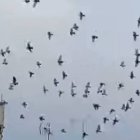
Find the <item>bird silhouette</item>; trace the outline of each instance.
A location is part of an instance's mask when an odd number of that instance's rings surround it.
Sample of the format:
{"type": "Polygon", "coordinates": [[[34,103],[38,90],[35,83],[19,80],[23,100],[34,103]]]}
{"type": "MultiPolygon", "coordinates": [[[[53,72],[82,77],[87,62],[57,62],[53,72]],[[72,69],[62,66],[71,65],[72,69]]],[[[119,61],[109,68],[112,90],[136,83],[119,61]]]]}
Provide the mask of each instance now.
{"type": "Polygon", "coordinates": [[[140,36],[135,32],[133,32],[133,37],[134,41],[136,41],[138,36],[140,36]]]}
{"type": "Polygon", "coordinates": [[[105,117],[103,118],[103,122],[105,125],[108,120],[109,122],[109,118],[105,117]]]}
{"type": "Polygon", "coordinates": [[[63,80],[68,76],[63,70],[62,75],[63,80]]]}
{"type": "Polygon", "coordinates": [[[43,89],[44,95],[48,90],[45,86],[44,84],[43,89]]]}
{"type": "Polygon", "coordinates": [[[126,67],[125,62],[123,60],[120,65],[122,68],[126,67]]]}
{"type": "Polygon", "coordinates": [[[61,97],[61,95],[65,92],[60,90],[58,91],[59,93],[59,97],[61,97]]]}
{"type": "Polygon", "coordinates": [[[32,47],[30,42],[28,42],[27,45],[26,49],[30,51],[28,52],[32,52],[33,50],[33,45],[32,47]]]}
{"type": "Polygon", "coordinates": [[[25,102],[23,102],[22,105],[25,109],[27,107],[27,103],[25,102]]]}
{"type": "Polygon", "coordinates": [[[53,35],[53,33],[49,32],[48,33],[48,38],[50,41],[53,35]]]}
{"type": "Polygon", "coordinates": [[[63,133],[67,133],[68,132],[64,129],[61,129],[62,134],[63,133]]]}
{"type": "Polygon", "coordinates": [[[73,29],[72,27],[70,30],[70,35],[72,36],[76,34],[73,29]]]}
{"type": "Polygon", "coordinates": [[[71,90],[71,96],[74,97],[75,97],[76,94],[73,88],[71,90]]]}
{"type": "Polygon", "coordinates": [[[124,103],[121,108],[121,109],[125,111],[126,107],[126,105],[124,103]]]}
{"type": "Polygon", "coordinates": [[[12,81],[13,85],[18,85],[18,84],[17,80],[15,76],[13,76],[13,83],[12,81]]]}
{"type": "Polygon", "coordinates": [[[94,35],[92,37],[92,42],[95,42],[96,39],[98,39],[98,36],[94,35]]]}
{"type": "Polygon", "coordinates": [[[39,118],[39,119],[41,122],[45,120],[44,116],[41,115],[39,118]]]}
{"type": "Polygon", "coordinates": [[[9,90],[13,90],[14,88],[14,87],[13,83],[10,83],[9,88],[9,90]]]}
{"type": "Polygon", "coordinates": [[[136,56],[135,63],[135,67],[137,67],[140,62],[139,57],[140,56],[136,56]]]}
{"type": "Polygon", "coordinates": [[[84,125],[84,121],[82,124],[82,139],[84,140],[86,136],[87,138],[88,134],[85,132],[84,125]]]}
{"type": "Polygon", "coordinates": [[[84,93],[83,96],[83,98],[88,98],[88,94],[86,93],[84,93]]]}
{"type": "Polygon", "coordinates": [[[29,71],[28,74],[29,72],[29,77],[31,78],[34,74],[34,72],[29,71]]]}
{"type": "Polygon", "coordinates": [[[41,0],[34,0],[33,7],[34,9],[36,7],[37,3],[41,2],[39,1],[41,0]]]}
{"type": "Polygon", "coordinates": [[[135,54],[136,56],[140,56],[139,50],[137,49],[135,49],[135,54]]]}
{"type": "Polygon", "coordinates": [[[115,119],[113,121],[113,125],[114,125],[120,121],[115,117],[115,119]]]}
{"type": "Polygon", "coordinates": [[[89,94],[90,93],[89,88],[85,88],[84,92],[85,94],[89,94]]]}
{"type": "Polygon", "coordinates": [[[132,99],[131,97],[128,101],[132,104],[133,103],[134,103],[133,97],[132,99]]]}
{"type": "Polygon", "coordinates": [[[7,59],[5,58],[4,57],[2,65],[3,64],[4,65],[8,65],[7,59]]]}
{"type": "Polygon", "coordinates": [[[115,112],[115,109],[111,109],[110,111],[110,115],[111,114],[115,112]]]}
{"type": "Polygon", "coordinates": [[[138,90],[136,90],[136,95],[140,96],[140,91],[138,90]]]}
{"type": "Polygon", "coordinates": [[[139,29],[140,26],[140,17],[139,17],[137,22],[139,23],[137,25],[139,29]]]}
{"type": "Polygon", "coordinates": [[[59,63],[57,64],[61,66],[64,62],[62,59],[62,55],[60,55],[57,62],[59,63]]]}
{"type": "Polygon", "coordinates": [[[58,86],[59,83],[55,77],[54,79],[53,82],[54,80],[54,85],[57,86],[58,86]]]}
{"type": "Polygon", "coordinates": [[[5,57],[6,52],[2,49],[0,51],[1,56],[4,57],[5,57]]]}
{"type": "Polygon", "coordinates": [[[77,31],[78,31],[79,27],[76,23],[73,25],[73,29],[77,31]]]}
{"type": "Polygon", "coordinates": [[[98,93],[102,93],[102,89],[104,85],[105,87],[105,83],[101,82],[98,88],[97,94],[98,93]]]}
{"type": "Polygon", "coordinates": [[[11,50],[10,52],[10,47],[8,47],[10,46],[6,47],[6,51],[5,52],[9,54],[10,54],[11,50]]]}
{"type": "Polygon", "coordinates": [[[80,12],[79,14],[80,20],[84,19],[82,18],[85,17],[85,13],[84,15],[83,12],[80,12]]]}
{"type": "Polygon", "coordinates": [[[25,0],[25,3],[29,3],[31,1],[29,0],[25,0]]]}
{"type": "Polygon", "coordinates": [[[133,71],[131,71],[130,75],[130,79],[134,79],[135,77],[133,71]]]}
{"type": "Polygon", "coordinates": [[[38,67],[39,68],[40,68],[42,64],[40,63],[42,62],[37,61],[36,64],[38,67]]]}
{"type": "Polygon", "coordinates": [[[86,85],[86,88],[91,88],[90,82],[89,81],[86,85]]]}
{"type": "Polygon", "coordinates": [[[102,95],[105,96],[107,96],[106,90],[104,88],[102,91],[102,95]]]}
{"type": "Polygon", "coordinates": [[[101,127],[102,126],[98,125],[96,131],[96,133],[101,133],[102,131],[101,132],[101,127]]]}
{"type": "Polygon", "coordinates": [[[22,113],[20,116],[20,119],[25,119],[25,117],[22,113]]]}
{"type": "Polygon", "coordinates": [[[128,104],[130,103],[127,103],[125,108],[125,112],[129,110],[127,109],[131,109],[130,105],[128,104]]]}
{"type": "Polygon", "coordinates": [[[76,88],[77,87],[72,81],[71,86],[71,88],[76,88]]]}
{"type": "Polygon", "coordinates": [[[119,83],[118,88],[118,90],[122,89],[124,86],[124,84],[123,83],[119,83]]]}
{"type": "Polygon", "coordinates": [[[87,136],[89,135],[85,132],[83,132],[82,135],[82,139],[83,139],[87,136]]]}
{"type": "Polygon", "coordinates": [[[101,107],[99,104],[93,104],[94,109],[97,110],[101,107]]]}

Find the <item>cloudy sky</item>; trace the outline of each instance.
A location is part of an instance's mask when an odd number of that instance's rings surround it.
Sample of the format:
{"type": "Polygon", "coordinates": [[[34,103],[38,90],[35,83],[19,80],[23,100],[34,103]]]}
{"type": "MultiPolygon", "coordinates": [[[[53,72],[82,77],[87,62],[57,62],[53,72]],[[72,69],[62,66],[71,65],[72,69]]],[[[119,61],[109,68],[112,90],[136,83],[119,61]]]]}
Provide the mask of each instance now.
{"type": "Polygon", "coordinates": [[[0,92],[8,103],[5,109],[5,119],[4,140],[23,140],[27,139],[41,140],[45,140],[46,136],[40,136],[38,127],[40,123],[39,116],[43,114],[45,117],[45,123],[50,122],[53,134],[51,137],[52,140],[69,140],[74,139],[81,140],[81,135],[82,122],[85,121],[85,129],[89,135],[86,139],[111,140],[126,140],[138,139],[140,127],[139,122],[140,114],[139,110],[140,100],[135,94],[135,90],[139,88],[140,75],[138,66],[136,69],[134,64],[135,58],[135,48],[139,48],[140,40],[134,43],[132,35],[133,31],[140,33],[140,29],[137,28],[137,19],[140,17],[139,0],[78,0],[40,0],[40,3],[33,9],[33,1],[27,4],[22,0],[0,0],[0,49],[4,49],[10,45],[11,54],[5,56],[8,62],[8,66],[2,65],[3,59],[0,55],[0,92]],[[136,102],[132,105],[132,109],[125,113],[120,109],[122,104],[127,102],[132,96],[136,102]],[[104,98],[96,93],[100,82],[105,82],[108,96],[104,98]],[[114,128],[110,120],[107,125],[103,125],[102,118],[105,116],[109,117],[111,121],[116,115],[120,121],[114,128]],[[86,83],[90,81],[92,86],[89,98],[85,99],[82,97],[86,83]],[[12,92],[8,88],[13,76],[17,77],[19,84],[12,92]],[[79,26],[79,30],[75,36],[70,37],[69,32],[75,22],[79,26]],[[77,86],[76,90],[77,96],[74,98],[71,97],[70,92],[71,82],[74,82],[77,86]],[[33,53],[29,53],[26,49],[26,45],[29,40],[34,47],[33,53]],[[60,54],[63,56],[64,64],[61,68],[56,62],[60,54]],[[102,106],[99,111],[95,111],[92,106],[93,103],[98,103],[102,106]],[[101,124],[103,132],[99,135],[95,133],[98,124],[101,124]],[[60,81],[59,87],[54,87],[53,82],[54,77],[60,81]],[[81,22],[78,15],[81,10],[86,16],[81,22]],[[118,91],[117,86],[121,81],[125,86],[122,90],[118,91]],[[68,75],[67,79],[62,81],[62,71],[65,71],[68,75]],[[47,33],[50,30],[54,35],[51,40],[48,40],[47,33]],[[96,34],[99,38],[92,44],[91,36],[96,34]],[[45,96],[42,90],[44,84],[49,90],[45,96]],[[57,97],[59,89],[65,91],[61,98],[57,97]],[[129,77],[131,71],[134,71],[136,78],[132,80],[129,77]],[[21,104],[24,100],[28,103],[27,109],[24,109],[21,104]],[[125,61],[126,67],[123,69],[119,66],[121,61],[125,61]],[[116,113],[109,115],[109,110],[112,108],[116,109],[116,113]],[[43,64],[40,70],[36,65],[37,60],[43,64]],[[31,78],[29,78],[28,71],[32,71],[36,74],[31,78]],[[63,134],[59,131],[64,127],[69,133],[63,134]],[[25,120],[19,119],[20,114],[25,114],[25,120]]]}

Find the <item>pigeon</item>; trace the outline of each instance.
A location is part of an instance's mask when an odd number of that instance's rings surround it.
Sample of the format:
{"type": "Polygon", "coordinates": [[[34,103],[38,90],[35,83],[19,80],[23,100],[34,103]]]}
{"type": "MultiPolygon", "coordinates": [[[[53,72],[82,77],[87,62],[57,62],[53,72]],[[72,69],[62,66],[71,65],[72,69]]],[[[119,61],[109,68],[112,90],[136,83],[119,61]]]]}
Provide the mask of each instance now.
{"type": "Polygon", "coordinates": [[[71,96],[74,97],[75,97],[76,93],[75,94],[73,87],[71,90],[71,96]]]}
{"type": "Polygon", "coordinates": [[[84,140],[86,136],[87,136],[89,135],[85,132],[84,127],[84,121],[82,124],[82,139],[84,140]]]}
{"type": "Polygon", "coordinates": [[[126,107],[124,103],[121,108],[121,109],[125,111],[126,107]]]}
{"type": "Polygon", "coordinates": [[[35,8],[37,4],[38,2],[39,4],[40,0],[34,0],[33,8],[35,8]]]}
{"type": "Polygon", "coordinates": [[[77,31],[79,28],[76,23],[73,25],[73,29],[77,31]]]}
{"type": "Polygon", "coordinates": [[[68,76],[63,70],[62,74],[63,80],[68,76]]]}
{"type": "Polygon", "coordinates": [[[115,111],[116,110],[112,109],[110,110],[110,114],[114,113],[115,111]]]}
{"type": "Polygon", "coordinates": [[[27,45],[26,49],[30,51],[28,52],[32,52],[33,50],[33,45],[32,47],[30,42],[28,42],[27,45]]]}
{"type": "Polygon", "coordinates": [[[114,125],[120,121],[115,117],[115,119],[113,121],[113,125],[114,125]]]}
{"type": "Polygon", "coordinates": [[[126,67],[125,63],[124,62],[123,60],[120,65],[122,68],[126,67]]]}
{"type": "Polygon", "coordinates": [[[124,84],[123,83],[119,83],[118,87],[118,91],[119,90],[124,87],[124,84]]]}
{"type": "Polygon", "coordinates": [[[68,132],[64,129],[61,129],[62,134],[63,133],[67,133],[68,132]]]}
{"type": "Polygon", "coordinates": [[[44,95],[48,90],[48,88],[47,90],[44,84],[43,89],[44,95]]]}
{"type": "Polygon", "coordinates": [[[27,107],[27,103],[25,102],[23,102],[22,105],[25,109],[27,107]]]}
{"type": "Polygon", "coordinates": [[[36,63],[38,67],[39,68],[40,68],[42,64],[38,61],[36,63]]]}
{"type": "Polygon", "coordinates": [[[11,50],[10,52],[10,47],[8,47],[10,46],[6,47],[6,51],[5,52],[9,54],[10,54],[11,50]]]}
{"type": "Polygon", "coordinates": [[[133,98],[130,98],[129,101],[131,104],[135,102],[134,101],[133,98]]]}
{"type": "Polygon", "coordinates": [[[57,78],[54,78],[54,85],[57,86],[58,86],[59,82],[55,79],[57,78]]]}
{"type": "Polygon", "coordinates": [[[40,121],[44,121],[46,119],[42,116],[40,116],[39,119],[40,121]]]}
{"type": "Polygon", "coordinates": [[[53,35],[51,32],[48,32],[48,37],[50,41],[53,35]]]}
{"type": "Polygon", "coordinates": [[[130,79],[134,79],[135,77],[133,71],[130,73],[130,79]]]}
{"type": "Polygon", "coordinates": [[[140,62],[139,57],[140,56],[136,56],[135,63],[135,67],[137,67],[140,62]]]}
{"type": "Polygon", "coordinates": [[[58,66],[59,64],[61,67],[64,62],[62,59],[62,55],[60,55],[57,62],[58,62],[58,66]]]}
{"type": "Polygon", "coordinates": [[[99,125],[98,124],[96,131],[96,133],[103,132],[101,130],[101,126],[99,125]]]}
{"type": "Polygon", "coordinates": [[[135,49],[135,55],[139,57],[140,55],[139,50],[137,49],[135,49]]]}
{"type": "Polygon", "coordinates": [[[93,104],[94,109],[97,110],[101,107],[99,104],[93,104]]]}
{"type": "Polygon", "coordinates": [[[138,19],[138,24],[137,25],[139,29],[140,26],[140,16],[138,19]]]}
{"type": "Polygon", "coordinates": [[[138,90],[136,90],[136,93],[139,97],[140,95],[140,91],[138,90]]]}
{"type": "Polygon", "coordinates": [[[126,104],[125,112],[129,110],[127,109],[131,109],[129,103],[126,104]]]}
{"type": "Polygon", "coordinates": [[[79,14],[80,20],[84,19],[82,18],[85,17],[85,13],[84,15],[81,11],[79,14]]]}
{"type": "Polygon", "coordinates": [[[89,81],[86,85],[86,88],[91,88],[90,82],[89,81]]]}
{"type": "Polygon", "coordinates": [[[5,57],[6,52],[5,51],[4,52],[2,48],[0,51],[1,56],[4,57],[5,57]]]}
{"type": "Polygon", "coordinates": [[[65,92],[60,90],[59,93],[59,97],[61,97],[61,95],[65,92]]]}
{"type": "Polygon", "coordinates": [[[17,80],[15,76],[13,76],[13,83],[12,81],[13,85],[18,85],[18,84],[17,80]]]}
{"type": "Polygon", "coordinates": [[[102,95],[107,96],[106,90],[104,88],[102,91],[102,95]]]}
{"type": "Polygon", "coordinates": [[[73,30],[73,28],[71,28],[70,31],[70,35],[72,36],[76,34],[73,30]]]}
{"type": "Polygon", "coordinates": [[[95,42],[96,39],[98,39],[98,36],[94,35],[92,37],[92,42],[95,42]]]}
{"type": "Polygon", "coordinates": [[[71,88],[76,88],[77,87],[72,81],[71,88]]]}
{"type": "Polygon", "coordinates": [[[83,139],[87,136],[89,135],[85,132],[83,132],[82,135],[82,139],[83,139]]]}
{"type": "Polygon", "coordinates": [[[136,41],[138,36],[140,36],[135,32],[133,32],[133,37],[134,41],[136,41]]]}
{"type": "Polygon", "coordinates": [[[9,90],[13,90],[14,88],[14,86],[12,82],[9,87],[9,90]]]}
{"type": "Polygon", "coordinates": [[[108,120],[109,122],[109,120],[106,116],[105,118],[104,116],[103,121],[105,125],[108,120]]]}
{"type": "Polygon", "coordinates": [[[22,113],[20,116],[20,119],[25,119],[24,115],[22,113]]]}
{"type": "Polygon", "coordinates": [[[3,60],[3,64],[2,62],[3,65],[8,65],[8,63],[5,57],[3,60]]]}
{"type": "Polygon", "coordinates": [[[29,71],[29,76],[30,78],[35,74],[33,72],[29,71]]]}
{"type": "Polygon", "coordinates": [[[88,98],[88,94],[84,93],[86,94],[83,94],[83,98],[88,98]]]}
{"type": "Polygon", "coordinates": [[[25,0],[25,3],[29,3],[31,1],[29,0],[25,0]]]}

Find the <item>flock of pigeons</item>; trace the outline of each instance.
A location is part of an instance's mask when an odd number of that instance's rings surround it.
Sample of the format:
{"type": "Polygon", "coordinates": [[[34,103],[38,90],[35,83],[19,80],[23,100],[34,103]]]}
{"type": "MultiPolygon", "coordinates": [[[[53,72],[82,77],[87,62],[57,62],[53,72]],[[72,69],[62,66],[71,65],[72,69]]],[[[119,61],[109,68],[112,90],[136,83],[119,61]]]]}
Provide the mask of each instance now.
{"type": "MultiPolygon", "coordinates": [[[[42,114],[41,116],[39,116],[40,123],[39,130],[40,134],[46,135],[47,133],[49,140],[49,136],[53,134],[50,127],[50,123],[43,123],[45,122],[45,118],[42,114]]],[[[2,64],[4,65],[8,65],[8,62],[5,56],[11,53],[10,47],[9,46],[4,49],[2,49],[0,50],[0,54],[3,58],[3,60],[2,64]]],[[[125,112],[127,112],[130,108],[131,110],[132,104],[136,101],[134,101],[133,97],[130,97],[127,102],[121,105],[120,109],[125,112]]],[[[103,96],[108,96],[106,89],[106,83],[102,82],[100,82],[97,90],[97,94],[99,94],[103,96]]],[[[105,124],[109,122],[111,122],[113,126],[119,123],[120,119],[115,115],[115,116],[113,119],[113,120],[106,116],[105,115],[102,119],[103,124],[105,124]]],[[[81,96],[84,98],[88,98],[90,93],[91,83],[89,82],[87,82],[85,86],[84,94],[81,96]]],[[[19,85],[18,79],[15,77],[17,76],[13,76],[10,84],[9,85],[9,90],[14,90],[14,86],[15,87],[19,85]]],[[[140,62],[140,54],[138,49],[136,49],[135,52],[135,67],[139,67],[138,66],[140,62]]],[[[77,32],[79,30],[79,26],[75,23],[74,23],[72,28],[70,28],[70,36],[72,36],[76,34],[76,30],[77,32]]],[[[78,94],[76,92],[75,90],[77,87],[74,82],[71,82],[71,96],[74,97],[78,94]]],[[[31,43],[32,42],[27,42],[27,44],[26,49],[27,49],[29,53],[33,53],[34,48],[31,43]]],[[[84,126],[84,121],[82,124],[82,132],[81,136],[83,140],[84,138],[88,136],[88,132],[85,131],[84,126]]],[[[62,55],[61,54],[58,58],[57,62],[60,67],[62,67],[64,62],[62,55]]],[[[92,105],[95,111],[97,111],[102,107],[101,105],[97,103],[93,103],[92,105]]],[[[102,132],[102,128],[101,124],[98,124],[96,130],[96,132],[97,134],[102,132]]],[[[82,12],[79,12],[79,20],[80,18],[81,22],[86,15],[82,12]]],[[[55,78],[54,77],[53,82],[54,86],[59,86],[60,81],[59,81],[55,78]]],[[[62,79],[65,80],[68,76],[68,74],[64,71],[62,71],[62,79]]],[[[48,39],[51,40],[54,34],[53,33],[49,31],[47,34],[48,35],[48,39]]],[[[139,35],[135,32],[133,32],[133,38],[136,42],[139,35]]],[[[42,88],[43,93],[46,94],[49,90],[45,87],[47,86],[43,85],[42,88]]],[[[110,115],[114,113],[115,114],[116,113],[116,109],[112,108],[108,111],[110,115]]],[[[117,88],[120,90],[125,87],[123,83],[119,83],[117,88]]],[[[39,0],[33,0],[33,7],[37,7],[35,6],[41,1],[39,0]]],[[[97,38],[98,40],[98,36],[94,35],[92,35],[91,39],[94,43],[97,38]]],[[[29,77],[32,78],[35,74],[33,71],[28,71],[29,77]]],[[[134,73],[132,70],[130,73],[130,79],[134,79],[135,77],[134,73]]],[[[40,61],[37,61],[36,64],[38,68],[41,68],[42,64],[40,61]]],[[[60,90],[59,89],[58,96],[61,97],[64,93],[64,91],[60,90]]],[[[25,109],[28,105],[25,100],[24,102],[23,100],[22,105],[25,109]]],[[[126,66],[124,61],[122,61],[120,65],[120,67],[125,68],[126,66]]],[[[137,96],[140,96],[140,90],[137,89],[135,93],[136,93],[137,96]]],[[[26,118],[24,114],[20,114],[20,119],[24,119],[26,118]]],[[[67,130],[63,128],[62,130],[61,128],[61,133],[67,133],[67,130]]],[[[137,22],[138,22],[138,29],[140,26],[140,17],[137,22]]],[[[26,3],[30,3],[32,1],[28,0],[25,0],[26,3]]]]}

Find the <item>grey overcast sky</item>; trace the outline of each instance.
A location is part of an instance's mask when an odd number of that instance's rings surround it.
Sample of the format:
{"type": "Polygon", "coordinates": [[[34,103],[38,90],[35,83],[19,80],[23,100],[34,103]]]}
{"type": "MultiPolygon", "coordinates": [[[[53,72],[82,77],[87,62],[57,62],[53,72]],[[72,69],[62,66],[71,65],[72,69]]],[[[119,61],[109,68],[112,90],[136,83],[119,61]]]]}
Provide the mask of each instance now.
{"type": "MultiPolygon", "coordinates": [[[[139,73],[140,67],[135,68],[134,64],[135,58],[135,48],[140,48],[140,38],[134,43],[132,36],[133,30],[140,34],[140,29],[137,28],[137,20],[140,15],[140,0],[51,0],[40,0],[40,3],[33,9],[32,2],[27,4],[22,0],[0,0],[0,49],[4,49],[9,45],[12,53],[6,56],[8,62],[8,66],[0,65],[0,92],[8,102],[5,112],[5,119],[4,140],[45,140],[46,136],[40,136],[38,128],[40,123],[38,118],[42,113],[45,117],[47,122],[51,122],[52,133],[51,140],[81,140],[81,124],[84,119],[85,123],[85,128],[88,134],[87,140],[97,139],[98,140],[137,140],[140,136],[139,129],[140,131],[140,111],[139,113],[140,99],[135,94],[135,90],[139,89],[140,75],[139,73]],[[134,98],[135,102],[132,106],[132,109],[125,113],[120,109],[122,104],[127,102],[130,97],[134,98]],[[111,120],[116,116],[121,120],[114,128],[110,121],[107,125],[103,125],[102,120],[103,116],[108,116],[111,120]],[[104,97],[97,95],[97,89],[100,82],[105,82],[108,96],[104,97]],[[82,96],[84,92],[84,87],[89,80],[91,83],[91,92],[88,99],[84,99],[82,96]],[[13,91],[9,91],[8,88],[13,76],[16,76],[19,84],[13,91]],[[75,22],[79,25],[79,30],[74,37],[69,36],[69,31],[75,22]],[[74,82],[77,86],[76,90],[77,94],[76,98],[71,98],[70,91],[71,82],[74,82]],[[26,45],[29,40],[34,47],[33,53],[29,53],[26,49],[26,45]],[[65,62],[62,67],[58,67],[57,60],[61,53],[65,62]],[[103,133],[97,135],[95,132],[98,124],[101,124],[103,133]],[[93,103],[98,103],[102,106],[99,111],[95,111],[92,106],[93,103]],[[80,22],[78,15],[81,10],[87,16],[80,22]],[[68,75],[67,79],[63,81],[61,73],[64,69],[68,75]],[[60,81],[59,87],[54,87],[53,82],[54,77],[60,81]],[[51,40],[47,40],[47,31],[51,31],[54,35],[51,40]],[[122,90],[118,91],[117,86],[121,81],[125,86],[122,90]],[[29,104],[26,110],[20,105],[24,100],[29,104]],[[132,80],[128,77],[133,69],[136,78],[132,80]],[[46,95],[43,94],[42,89],[44,84],[49,90],[46,95]],[[98,35],[99,37],[94,44],[91,39],[92,35],[98,35]],[[116,108],[116,113],[110,116],[108,111],[112,108],[116,108]],[[61,98],[57,97],[59,89],[65,91],[61,98]],[[123,69],[119,66],[121,61],[125,61],[126,67],[123,69]],[[28,71],[32,71],[36,73],[30,80],[28,71]],[[36,65],[36,61],[42,62],[42,66],[39,70],[36,65]],[[63,127],[69,132],[63,135],[60,131],[63,127]],[[24,114],[26,119],[22,120],[19,119],[20,114],[24,114]]],[[[0,57],[0,64],[3,60],[2,55],[0,57]]]]}

